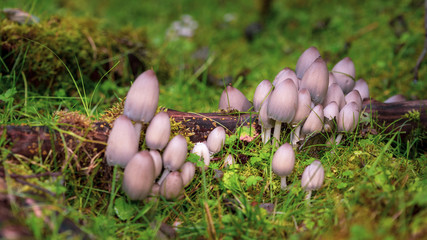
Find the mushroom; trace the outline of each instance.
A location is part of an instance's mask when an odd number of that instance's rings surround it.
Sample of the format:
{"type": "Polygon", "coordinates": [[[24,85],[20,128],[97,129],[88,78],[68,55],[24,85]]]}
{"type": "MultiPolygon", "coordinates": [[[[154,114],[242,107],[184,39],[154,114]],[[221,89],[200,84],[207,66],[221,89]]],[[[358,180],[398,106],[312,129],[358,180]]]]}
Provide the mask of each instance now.
{"type": "Polygon", "coordinates": [[[340,133],[338,135],[336,139],[336,144],[338,145],[339,144],[341,140],[343,135],[342,132],[350,132],[354,130],[358,123],[359,119],[359,108],[355,102],[351,102],[347,104],[346,104],[340,112],[338,116],[337,126],[340,133]]]}
{"type": "Polygon", "coordinates": [[[124,105],[124,114],[131,120],[136,122],[135,127],[138,134],[138,138],[139,140],[140,132],[142,127],[142,123],[146,123],[150,122],[154,115],[156,111],[158,105],[159,95],[159,85],[158,80],[153,70],[147,70],[138,76],[128,91],[124,105]]]}
{"type": "Polygon", "coordinates": [[[138,152],[138,148],[139,140],[137,134],[133,125],[129,118],[124,115],[121,115],[114,121],[112,130],[110,132],[107,143],[106,152],[106,159],[109,166],[118,165],[124,168],[134,155],[138,152]]]}
{"type": "Polygon", "coordinates": [[[322,186],[324,179],[324,169],[320,161],[316,160],[315,161],[305,168],[305,169],[302,175],[301,183],[301,187],[306,191],[307,191],[306,200],[309,201],[313,190],[318,190],[322,186]]]}
{"type": "Polygon", "coordinates": [[[363,79],[358,79],[360,80],[356,81],[355,85],[353,89],[353,90],[357,90],[359,92],[362,99],[362,100],[369,99],[369,88],[367,82],[363,79]]]}
{"type": "Polygon", "coordinates": [[[346,94],[352,90],[355,84],[354,82],[355,76],[355,67],[353,62],[349,57],[345,57],[345,58],[341,60],[333,67],[332,71],[336,79],[337,84],[340,86],[344,94],[346,94]]]}
{"type": "Polygon", "coordinates": [[[158,182],[160,186],[164,180],[171,171],[176,171],[181,168],[181,167],[184,163],[186,159],[187,153],[187,143],[185,138],[181,135],[178,135],[171,139],[171,140],[168,144],[163,153],[163,164],[164,168],[165,168],[161,177],[158,182]]]}
{"type": "Polygon", "coordinates": [[[185,162],[183,166],[181,168],[181,176],[183,181],[183,185],[184,187],[188,185],[192,180],[195,174],[195,170],[196,170],[194,163],[190,162],[185,162]]]}
{"type": "Polygon", "coordinates": [[[153,160],[155,167],[155,179],[159,176],[161,172],[163,167],[163,163],[162,158],[160,154],[157,150],[150,150],[149,152],[153,160]]]}
{"type": "Polygon", "coordinates": [[[268,104],[270,97],[268,97],[268,99],[263,103],[259,112],[258,120],[261,126],[261,135],[262,141],[265,145],[270,139],[271,135],[271,128],[275,127],[274,126],[274,120],[268,117],[267,108],[268,108],[268,104]]]}
{"type": "Polygon", "coordinates": [[[328,88],[331,84],[336,83],[337,83],[336,80],[336,79],[332,72],[329,72],[329,79],[328,88]]]}
{"type": "Polygon", "coordinates": [[[298,103],[297,110],[293,119],[291,123],[292,123],[293,127],[297,126],[291,134],[291,140],[292,146],[295,146],[300,137],[300,130],[303,122],[308,116],[311,110],[311,98],[310,94],[307,89],[303,88],[298,91],[298,103]]]}
{"type": "Polygon", "coordinates": [[[338,118],[339,110],[338,104],[334,101],[332,101],[325,107],[323,112],[324,114],[325,121],[324,122],[324,130],[327,132],[331,132],[332,130],[332,125],[335,125],[338,118]]]}
{"type": "Polygon", "coordinates": [[[160,184],[160,194],[167,200],[171,200],[176,198],[179,197],[183,190],[184,184],[183,180],[179,171],[172,171],[171,173],[167,175],[166,179],[160,184]]]}
{"type": "Polygon", "coordinates": [[[283,123],[290,123],[294,117],[297,109],[298,101],[298,92],[296,87],[294,83],[291,79],[287,79],[282,82],[278,84],[271,94],[268,102],[268,106],[267,110],[268,116],[276,121],[275,124],[274,134],[273,136],[276,142],[276,146],[279,146],[280,139],[281,125],[283,123]]]}
{"type": "Polygon", "coordinates": [[[326,96],[323,102],[323,105],[326,106],[331,102],[334,101],[338,104],[339,109],[342,109],[346,103],[345,101],[345,97],[343,92],[339,85],[335,83],[332,83],[328,88],[326,96]]]}
{"type": "Polygon", "coordinates": [[[209,166],[211,157],[209,151],[208,147],[205,142],[199,142],[195,144],[192,150],[192,154],[193,153],[199,156],[200,158],[199,160],[203,158],[203,160],[205,167],[209,166]]]}
{"type": "Polygon", "coordinates": [[[323,106],[319,104],[314,107],[307,118],[301,130],[301,138],[303,138],[304,139],[306,135],[316,133],[321,131],[323,127],[324,114],[323,111],[323,106]]]}
{"type": "Polygon", "coordinates": [[[209,151],[213,154],[218,153],[222,148],[225,142],[226,136],[225,131],[223,127],[219,126],[220,127],[217,127],[209,133],[207,140],[207,144],[209,151]]]}
{"type": "Polygon", "coordinates": [[[313,47],[313,46],[305,50],[299,58],[296,65],[295,71],[298,78],[301,79],[305,73],[305,72],[316,59],[320,57],[320,54],[316,47],[313,47]]]}
{"type": "Polygon", "coordinates": [[[131,200],[141,200],[145,198],[150,192],[154,182],[155,178],[155,166],[153,162],[152,158],[148,151],[143,151],[137,153],[129,162],[126,166],[124,173],[123,182],[122,186],[124,191],[131,200]]]}
{"type": "Polygon", "coordinates": [[[287,188],[286,177],[290,175],[291,174],[295,164],[295,153],[291,145],[287,143],[285,143],[277,149],[277,150],[274,154],[272,161],[272,169],[274,173],[281,177],[281,189],[285,190],[287,188]]]}
{"type": "Polygon", "coordinates": [[[167,144],[169,140],[171,131],[171,128],[169,116],[166,112],[160,112],[154,117],[148,126],[147,130],[146,131],[145,138],[146,144],[148,148],[153,149],[162,150],[167,144]]]}
{"type": "Polygon", "coordinates": [[[351,103],[349,102],[354,102],[356,103],[358,107],[358,111],[360,112],[362,107],[362,99],[360,93],[356,90],[352,90],[345,96],[345,100],[346,104],[351,103]]]}
{"type": "Polygon", "coordinates": [[[224,166],[229,166],[235,164],[235,160],[231,154],[229,154],[225,157],[224,162],[224,166]]]}
{"type": "Polygon", "coordinates": [[[234,109],[238,111],[245,112],[249,110],[252,106],[252,105],[242,92],[241,93],[238,89],[231,86],[227,86],[225,90],[223,92],[220,99],[219,104],[219,109],[228,111],[229,110],[234,109]]]}
{"type": "Polygon", "coordinates": [[[302,78],[300,88],[306,88],[310,93],[312,101],[316,105],[322,103],[327,93],[329,82],[329,74],[326,63],[323,59],[319,57],[314,61],[304,74],[302,78]]]}
{"type": "Polygon", "coordinates": [[[300,80],[297,78],[296,73],[292,70],[290,68],[286,67],[277,74],[273,82],[273,85],[276,86],[281,82],[289,78],[289,79],[293,80],[294,83],[298,90],[300,80]]]}
{"type": "Polygon", "coordinates": [[[267,80],[263,80],[257,87],[255,91],[253,99],[254,109],[257,113],[260,110],[262,103],[266,101],[268,96],[272,90],[272,84],[267,80]]]}
{"type": "Polygon", "coordinates": [[[386,100],[385,99],[384,103],[392,103],[406,101],[406,99],[403,95],[399,94],[398,95],[394,95],[390,97],[386,100]]]}

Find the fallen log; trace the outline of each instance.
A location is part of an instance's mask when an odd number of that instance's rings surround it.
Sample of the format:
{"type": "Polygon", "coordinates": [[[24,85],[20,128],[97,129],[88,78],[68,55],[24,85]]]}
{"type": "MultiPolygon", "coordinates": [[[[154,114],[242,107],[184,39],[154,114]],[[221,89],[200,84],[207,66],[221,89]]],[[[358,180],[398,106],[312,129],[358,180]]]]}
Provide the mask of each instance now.
{"type": "MultiPolygon", "coordinates": [[[[72,152],[76,146],[82,147],[87,152],[98,153],[104,150],[107,142],[109,132],[111,128],[111,124],[104,122],[100,122],[82,123],[81,118],[69,118],[66,124],[59,124],[55,129],[44,126],[36,126],[38,127],[23,125],[16,126],[10,125],[0,127],[0,135],[6,142],[6,147],[10,149],[11,153],[18,154],[28,157],[39,156],[47,156],[52,149],[63,149],[65,145],[72,152]]],[[[398,102],[394,103],[384,103],[373,100],[366,100],[363,104],[366,113],[370,113],[376,123],[374,127],[381,128],[383,132],[399,131],[402,136],[406,136],[416,129],[427,130],[427,100],[398,102]]],[[[176,122],[181,122],[181,126],[191,133],[190,140],[194,142],[204,141],[207,137],[211,130],[218,126],[223,126],[229,134],[233,133],[237,127],[246,124],[257,123],[257,115],[253,113],[190,113],[167,109],[167,113],[176,122]]],[[[373,126],[368,125],[361,126],[362,131],[373,126]]]]}

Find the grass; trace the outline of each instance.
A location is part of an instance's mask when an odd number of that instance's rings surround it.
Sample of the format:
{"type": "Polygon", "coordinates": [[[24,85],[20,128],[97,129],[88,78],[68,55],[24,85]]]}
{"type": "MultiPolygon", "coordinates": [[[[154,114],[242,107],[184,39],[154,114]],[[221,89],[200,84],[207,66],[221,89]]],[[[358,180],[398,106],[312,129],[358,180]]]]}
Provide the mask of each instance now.
{"type": "MultiPolygon", "coordinates": [[[[6,188],[0,183],[0,193],[14,196],[9,208],[13,214],[7,218],[7,224],[0,223],[0,230],[11,224],[21,226],[25,229],[24,233],[38,239],[62,239],[70,236],[109,239],[156,238],[162,223],[177,225],[178,238],[267,239],[290,238],[402,239],[426,237],[427,189],[426,175],[427,157],[424,150],[418,147],[425,137],[424,132],[415,132],[411,140],[401,139],[397,133],[361,134],[349,134],[342,143],[329,149],[321,145],[298,153],[295,169],[288,178],[289,190],[280,191],[280,178],[270,171],[270,162],[274,152],[271,146],[261,146],[259,139],[248,143],[239,140],[241,134],[253,134],[243,127],[241,131],[227,138],[226,144],[207,171],[198,174],[187,188],[183,198],[172,202],[162,199],[146,202],[130,202],[121,190],[122,169],[106,168],[102,156],[94,152],[83,153],[81,143],[68,143],[69,130],[61,130],[64,149],[55,150],[45,158],[41,151],[33,159],[17,155],[12,160],[3,135],[0,141],[2,159],[0,169],[4,168],[6,188]],[[315,159],[320,159],[325,169],[325,183],[321,189],[313,193],[310,206],[304,201],[305,193],[300,186],[300,179],[303,169],[315,159]],[[229,167],[223,167],[223,159],[228,153],[232,154],[239,164],[229,167]],[[36,177],[21,179],[15,175],[36,175],[36,177]],[[263,204],[271,204],[272,213],[263,208],[263,204]],[[222,178],[214,177],[220,169],[224,174],[222,178]],[[50,176],[59,171],[61,176],[50,176]]],[[[331,69],[334,63],[346,56],[350,56],[356,64],[357,76],[367,79],[373,97],[382,100],[393,94],[401,93],[410,98],[424,98],[427,89],[425,81],[412,82],[412,69],[423,45],[423,16],[422,1],[393,1],[385,3],[350,1],[346,3],[316,1],[312,2],[298,1],[274,2],[274,7],[266,20],[264,31],[251,42],[245,40],[243,32],[245,27],[259,18],[256,4],[250,1],[224,2],[165,1],[160,4],[154,1],[132,2],[125,4],[114,0],[102,5],[95,1],[6,1],[3,7],[17,7],[30,12],[45,21],[56,15],[69,19],[98,18],[98,28],[116,31],[128,27],[145,31],[150,45],[156,52],[149,67],[158,70],[167,65],[170,71],[169,77],[161,77],[160,105],[182,111],[203,112],[216,111],[222,88],[210,82],[212,78],[219,79],[232,76],[233,84],[248,96],[252,96],[256,86],[263,79],[272,79],[285,66],[294,67],[301,52],[312,45],[317,46],[331,69]],[[199,24],[194,37],[170,39],[165,34],[172,21],[179,20],[182,14],[190,14],[199,24]],[[210,54],[201,59],[192,57],[195,52],[207,48],[210,54]],[[223,19],[230,12],[235,19],[228,22],[223,19]]],[[[98,70],[100,75],[96,82],[91,82],[83,70],[88,64],[71,55],[71,61],[54,51],[49,57],[57,64],[73,70],[58,76],[47,71],[42,77],[47,78],[54,76],[64,80],[53,91],[41,89],[27,77],[26,63],[31,61],[29,53],[36,46],[53,49],[42,41],[35,43],[29,42],[11,53],[18,59],[8,67],[3,54],[0,63],[1,95],[1,125],[25,124],[56,129],[67,124],[59,121],[58,110],[79,111],[91,119],[96,119],[114,103],[125,96],[130,83],[135,77],[129,69],[130,62],[125,58],[106,70],[98,70]],[[115,79],[113,73],[123,63],[123,79],[115,79]]],[[[427,69],[423,64],[419,74],[424,80],[427,69]]],[[[99,59],[91,66],[98,66],[106,59],[99,59]]],[[[372,119],[368,119],[366,124],[377,125],[372,119]]]]}

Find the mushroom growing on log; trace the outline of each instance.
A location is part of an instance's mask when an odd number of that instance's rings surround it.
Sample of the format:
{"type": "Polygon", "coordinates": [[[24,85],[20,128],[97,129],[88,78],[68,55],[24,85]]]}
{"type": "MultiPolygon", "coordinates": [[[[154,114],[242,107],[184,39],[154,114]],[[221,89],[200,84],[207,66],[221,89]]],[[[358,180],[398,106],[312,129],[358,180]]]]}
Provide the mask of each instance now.
{"type": "MultiPolygon", "coordinates": [[[[69,125],[58,125],[59,129],[67,127],[67,131],[73,131],[73,135],[63,132],[61,133],[46,126],[39,126],[35,127],[24,125],[18,125],[0,126],[0,135],[5,137],[6,144],[12,154],[18,154],[28,157],[39,156],[46,157],[52,149],[60,150],[64,148],[64,144],[70,141],[78,142],[82,143],[81,147],[92,152],[102,152],[105,148],[106,144],[111,127],[107,122],[92,122],[89,131],[83,131],[79,128],[73,128],[69,129],[69,125]],[[65,143],[61,139],[60,134],[64,134],[65,143]]],[[[395,130],[399,130],[403,136],[407,135],[413,130],[419,127],[423,129],[427,130],[427,100],[409,101],[394,103],[384,103],[373,100],[365,100],[362,107],[367,113],[371,113],[373,118],[379,125],[386,126],[385,132],[389,132],[395,130]],[[410,111],[419,111],[419,121],[416,121],[402,117],[410,111]]],[[[248,125],[256,121],[256,114],[234,114],[212,113],[189,113],[172,110],[166,110],[170,117],[176,122],[181,122],[182,126],[188,129],[195,134],[190,137],[191,142],[198,142],[206,140],[208,134],[218,125],[223,126],[228,133],[233,132],[236,128],[244,123],[248,125]]],[[[361,126],[362,129],[369,127],[361,126]]],[[[427,144],[425,140],[422,144],[427,144]]]]}

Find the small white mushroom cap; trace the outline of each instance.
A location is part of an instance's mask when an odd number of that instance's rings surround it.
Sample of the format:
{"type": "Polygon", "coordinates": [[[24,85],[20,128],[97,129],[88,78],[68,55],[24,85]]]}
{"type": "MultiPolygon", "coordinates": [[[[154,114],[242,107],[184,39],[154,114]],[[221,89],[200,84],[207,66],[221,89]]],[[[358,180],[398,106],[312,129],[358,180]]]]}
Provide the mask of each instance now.
{"type": "Polygon", "coordinates": [[[310,134],[315,132],[319,132],[321,131],[323,127],[324,115],[323,110],[323,106],[319,104],[314,107],[307,118],[300,132],[304,135],[310,134]]]}
{"type": "Polygon", "coordinates": [[[403,95],[399,94],[398,95],[394,95],[390,97],[386,100],[385,99],[384,103],[392,103],[406,101],[406,99],[403,95]]]}
{"type": "Polygon", "coordinates": [[[310,93],[312,101],[316,104],[322,103],[327,93],[329,82],[329,72],[325,61],[321,58],[317,58],[310,66],[306,71],[303,76],[301,82],[300,88],[306,88],[310,93]]]}
{"type": "Polygon", "coordinates": [[[269,80],[263,80],[257,87],[255,91],[253,99],[254,109],[257,113],[260,110],[262,103],[266,101],[268,96],[272,90],[272,85],[269,80]]]}
{"type": "Polygon", "coordinates": [[[338,123],[337,121],[338,127],[338,131],[342,131],[346,132],[353,131],[356,127],[358,123],[359,119],[359,112],[358,110],[359,108],[355,102],[351,102],[347,104],[346,104],[340,112],[338,116],[338,123]]]}
{"type": "Polygon", "coordinates": [[[276,86],[281,82],[289,78],[290,79],[292,80],[297,88],[298,90],[299,86],[299,80],[296,75],[296,73],[292,70],[290,68],[286,67],[277,74],[273,82],[273,85],[276,86]]]}
{"type": "Polygon", "coordinates": [[[225,157],[224,162],[224,166],[228,166],[234,164],[235,164],[235,160],[234,157],[230,154],[229,154],[225,157]]]}
{"type": "Polygon", "coordinates": [[[301,79],[303,76],[305,72],[316,59],[320,57],[320,54],[316,47],[313,47],[313,46],[305,50],[299,58],[296,65],[295,71],[298,78],[301,79]]]}
{"type": "Polygon", "coordinates": [[[274,173],[281,177],[287,176],[291,174],[295,164],[295,153],[292,147],[289,143],[285,143],[277,149],[273,156],[272,163],[272,169],[274,173]]]}
{"type": "Polygon", "coordinates": [[[360,80],[356,81],[355,85],[353,89],[353,90],[357,90],[360,93],[362,100],[369,99],[369,88],[367,82],[363,79],[358,79],[360,80]]]}
{"type": "Polygon", "coordinates": [[[146,144],[148,148],[153,149],[162,150],[167,144],[169,140],[171,131],[170,119],[168,114],[165,112],[159,112],[158,114],[154,116],[154,117],[148,126],[145,136],[146,144]]]}
{"type": "Polygon", "coordinates": [[[325,98],[323,102],[324,107],[325,106],[329,104],[330,102],[335,101],[338,105],[339,109],[342,109],[346,103],[344,94],[341,88],[338,84],[334,83],[328,87],[328,90],[325,98]]]}
{"type": "Polygon", "coordinates": [[[192,154],[193,153],[197,155],[201,157],[199,158],[202,158],[205,165],[205,166],[209,166],[210,162],[210,156],[208,147],[205,142],[199,142],[195,144],[192,150],[192,154]]]}
{"type": "Polygon", "coordinates": [[[137,122],[141,122],[148,123],[153,117],[156,111],[158,105],[159,93],[159,84],[156,76],[153,70],[148,70],[143,73],[139,75],[132,85],[126,97],[124,108],[124,114],[130,119],[137,122]]]}
{"type": "Polygon", "coordinates": [[[345,95],[346,94],[352,90],[355,84],[354,80],[355,78],[355,66],[353,62],[349,57],[345,57],[345,58],[341,60],[333,67],[332,71],[336,79],[336,81],[343,91],[345,95]]]}
{"type": "Polygon", "coordinates": [[[217,127],[209,133],[207,140],[207,145],[210,152],[214,153],[218,153],[222,148],[225,142],[226,136],[226,135],[225,131],[223,127],[219,126],[220,127],[217,127]]]}
{"type": "Polygon", "coordinates": [[[337,119],[338,118],[339,110],[338,104],[334,101],[332,101],[325,107],[323,113],[324,113],[324,117],[329,120],[337,119]]]}
{"type": "Polygon", "coordinates": [[[124,115],[120,115],[114,122],[108,138],[106,150],[106,159],[109,166],[119,165],[124,168],[134,155],[138,152],[138,148],[139,140],[137,134],[133,125],[131,121],[124,115]]]}
{"type": "Polygon", "coordinates": [[[162,158],[160,154],[157,150],[150,150],[149,152],[153,160],[155,167],[155,178],[157,178],[160,174],[162,171],[163,167],[163,163],[162,158]]]}
{"type": "Polygon", "coordinates": [[[345,100],[346,104],[351,103],[349,102],[354,102],[356,103],[358,107],[358,111],[360,112],[362,107],[362,99],[360,93],[356,90],[352,90],[345,96],[345,100]]]}
{"type": "Polygon", "coordinates": [[[252,105],[242,92],[238,90],[238,89],[231,86],[227,86],[225,90],[223,92],[220,99],[219,104],[219,109],[222,110],[230,110],[234,109],[238,111],[244,112],[249,110],[252,106],[252,105]]]}
{"type": "Polygon", "coordinates": [[[163,156],[163,166],[170,171],[176,171],[181,168],[181,167],[184,163],[186,159],[187,153],[187,143],[185,138],[181,135],[178,135],[173,138],[172,138],[164,151],[163,156]]]}
{"type": "Polygon", "coordinates": [[[188,185],[192,180],[195,174],[196,169],[194,163],[190,162],[185,162],[183,166],[181,168],[181,176],[183,181],[183,185],[184,187],[188,185]]]}
{"type": "Polygon", "coordinates": [[[180,196],[183,191],[184,185],[183,180],[181,176],[181,173],[177,171],[174,171],[167,175],[167,176],[160,186],[160,193],[165,199],[170,200],[174,199],[180,196]]]}
{"type": "Polygon", "coordinates": [[[298,92],[296,87],[294,83],[291,79],[287,79],[282,82],[278,84],[271,94],[268,104],[267,112],[269,117],[277,121],[282,122],[290,123],[294,117],[297,109],[298,103],[298,92]]]}
{"type": "Polygon", "coordinates": [[[311,110],[311,97],[309,92],[307,89],[303,88],[298,91],[298,103],[296,112],[294,117],[292,121],[292,124],[297,124],[306,119],[308,116],[311,110]]]}
{"type": "Polygon", "coordinates": [[[155,178],[155,168],[154,163],[148,151],[143,151],[136,154],[129,162],[126,167],[124,171],[123,183],[122,185],[124,191],[131,200],[141,200],[145,198],[150,192],[154,182],[155,178]]]}
{"type": "Polygon", "coordinates": [[[305,168],[304,173],[303,171],[301,182],[301,186],[304,190],[308,191],[317,190],[322,186],[324,179],[324,169],[320,161],[316,160],[315,161],[305,168]]]}

